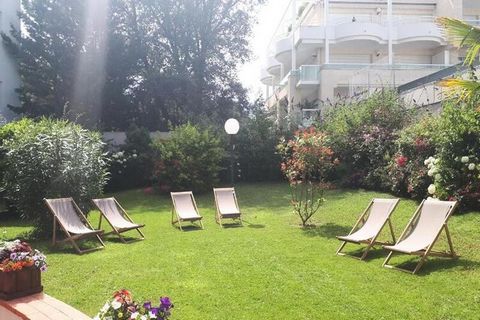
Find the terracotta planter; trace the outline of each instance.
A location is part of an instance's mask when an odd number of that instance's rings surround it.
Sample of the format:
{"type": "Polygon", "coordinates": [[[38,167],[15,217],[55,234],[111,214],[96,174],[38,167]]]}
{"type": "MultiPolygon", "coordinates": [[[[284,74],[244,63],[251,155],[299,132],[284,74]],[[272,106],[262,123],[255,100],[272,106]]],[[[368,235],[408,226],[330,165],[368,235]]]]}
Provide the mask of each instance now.
{"type": "Polygon", "coordinates": [[[43,288],[41,284],[41,274],[39,269],[34,267],[29,267],[23,269],[19,271],[5,272],[0,272],[0,299],[9,300],[37,293],[42,292],[43,288]]]}

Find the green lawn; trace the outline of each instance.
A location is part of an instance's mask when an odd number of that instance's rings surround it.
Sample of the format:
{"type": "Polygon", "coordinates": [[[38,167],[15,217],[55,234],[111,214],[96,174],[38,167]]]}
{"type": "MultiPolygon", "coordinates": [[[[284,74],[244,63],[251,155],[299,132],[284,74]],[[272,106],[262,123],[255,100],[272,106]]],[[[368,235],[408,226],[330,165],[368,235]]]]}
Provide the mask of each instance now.
{"type": "MultiPolygon", "coordinates": [[[[327,201],[315,218],[316,228],[304,230],[298,227],[298,219],[290,212],[288,187],[284,184],[237,185],[237,191],[246,226],[222,229],[214,222],[214,206],[212,193],[196,197],[200,211],[204,218],[205,230],[190,230],[182,233],[170,225],[170,198],[144,194],[140,191],[123,192],[115,195],[136,222],[145,223],[146,241],[123,244],[110,237],[106,242],[107,249],[81,256],[74,254],[72,250],[51,251],[46,243],[34,243],[46,252],[50,267],[43,280],[46,293],[64,301],[93,316],[116,289],[129,288],[138,300],[155,299],[161,295],[169,295],[175,303],[174,319],[478,319],[480,312],[480,213],[456,215],[449,222],[455,248],[461,256],[460,260],[431,259],[417,276],[380,267],[386,255],[381,249],[373,250],[367,262],[334,255],[339,243],[334,236],[347,233],[361,212],[373,197],[389,195],[359,190],[334,190],[327,193],[327,201]]],[[[395,231],[398,236],[418,204],[414,201],[402,200],[393,216],[395,231]]],[[[29,229],[28,225],[6,221],[1,223],[6,227],[8,238],[29,229]]],[[[410,258],[393,258],[392,263],[405,261],[410,258]]],[[[91,214],[92,221],[98,221],[98,213],[91,214]]],[[[353,244],[346,249],[357,250],[353,244]]]]}

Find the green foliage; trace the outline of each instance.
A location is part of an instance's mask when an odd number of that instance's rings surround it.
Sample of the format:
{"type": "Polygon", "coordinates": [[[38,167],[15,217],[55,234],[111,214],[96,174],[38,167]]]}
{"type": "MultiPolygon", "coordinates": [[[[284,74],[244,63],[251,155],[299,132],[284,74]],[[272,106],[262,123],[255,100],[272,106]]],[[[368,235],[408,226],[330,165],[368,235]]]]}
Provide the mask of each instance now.
{"type": "Polygon", "coordinates": [[[154,140],[153,147],[157,154],[154,165],[154,178],[157,182],[161,192],[191,190],[195,192],[203,192],[209,190],[218,183],[218,178],[220,170],[222,169],[220,165],[225,153],[220,140],[210,129],[200,129],[191,124],[185,124],[174,129],[171,133],[171,137],[166,140],[158,139],[154,140]]]}
{"type": "Polygon", "coordinates": [[[106,164],[103,151],[103,143],[98,133],[88,131],[77,125],[61,120],[43,119],[37,122],[22,120],[18,123],[13,123],[9,125],[13,130],[13,134],[3,142],[2,148],[6,151],[4,162],[5,170],[3,180],[7,198],[19,212],[22,218],[29,219],[35,223],[37,231],[45,235],[51,226],[51,216],[46,209],[43,198],[72,197],[85,209],[92,198],[101,195],[104,186],[107,178],[106,164]]]}
{"type": "Polygon", "coordinates": [[[153,157],[154,153],[152,147],[152,140],[149,131],[144,128],[137,127],[136,125],[131,125],[126,133],[126,139],[125,144],[116,152],[111,153],[110,169],[111,177],[107,186],[108,190],[121,190],[138,187],[144,187],[150,184],[153,168],[153,157]]]}
{"type": "Polygon", "coordinates": [[[327,179],[331,174],[338,161],[329,145],[328,136],[312,127],[310,129],[302,131],[297,131],[292,139],[288,141],[282,139],[277,149],[282,158],[281,169],[290,184],[293,210],[300,218],[304,227],[318,210],[325,200],[323,196],[325,183],[327,179]]]}
{"type": "Polygon", "coordinates": [[[251,116],[240,120],[240,132],[235,136],[236,154],[240,168],[240,179],[243,181],[271,181],[280,179],[280,158],[276,151],[277,140],[278,138],[275,129],[275,124],[270,114],[264,110],[264,106],[257,103],[252,111],[251,116]]]}
{"type": "Polygon", "coordinates": [[[88,117],[88,123],[101,120],[101,127],[117,131],[127,129],[131,122],[151,130],[165,130],[188,121],[198,123],[218,123],[233,110],[244,115],[249,106],[245,91],[236,77],[237,66],[249,58],[248,38],[253,26],[255,7],[264,0],[227,1],[219,0],[196,1],[186,0],[114,0],[108,1],[86,0],[22,0],[21,26],[27,31],[11,30],[10,34],[2,34],[3,43],[12,56],[17,60],[22,81],[19,91],[21,106],[9,106],[17,112],[32,117],[44,116],[63,117],[66,113],[73,119],[88,117]],[[92,28],[88,23],[95,19],[106,23],[105,31],[92,28]],[[81,97],[76,96],[76,91],[99,93],[102,87],[102,95],[96,100],[86,93],[81,97]],[[95,10],[96,17],[87,17],[93,6],[103,6],[108,2],[108,10],[95,10]],[[79,61],[87,61],[84,68],[79,67],[79,61]],[[92,102],[98,103],[97,108],[92,108],[92,102]],[[85,77],[79,80],[80,71],[85,77]]]}
{"type": "Polygon", "coordinates": [[[397,148],[397,152],[390,163],[388,172],[391,185],[391,189],[396,195],[409,196],[418,199],[424,198],[427,194],[427,189],[433,179],[427,175],[428,169],[424,162],[428,158],[436,153],[435,135],[437,134],[439,125],[439,118],[429,115],[421,119],[421,120],[406,127],[399,132],[399,136],[396,142],[397,148]]]}
{"type": "Polygon", "coordinates": [[[437,169],[438,173],[438,179],[435,179],[436,195],[441,198],[454,198],[460,200],[465,207],[474,208],[480,208],[480,113],[475,110],[474,104],[470,105],[458,105],[455,101],[451,101],[445,104],[440,120],[439,129],[433,137],[438,145],[436,157],[438,161],[437,169]]]}
{"type": "Polygon", "coordinates": [[[340,159],[342,164],[339,169],[341,182],[349,187],[356,186],[378,189],[387,189],[387,167],[396,151],[394,142],[397,137],[397,132],[412,120],[416,111],[407,107],[395,91],[378,91],[366,99],[352,103],[339,105],[328,111],[321,127],[330,139],[332,148],[340,159]]]}

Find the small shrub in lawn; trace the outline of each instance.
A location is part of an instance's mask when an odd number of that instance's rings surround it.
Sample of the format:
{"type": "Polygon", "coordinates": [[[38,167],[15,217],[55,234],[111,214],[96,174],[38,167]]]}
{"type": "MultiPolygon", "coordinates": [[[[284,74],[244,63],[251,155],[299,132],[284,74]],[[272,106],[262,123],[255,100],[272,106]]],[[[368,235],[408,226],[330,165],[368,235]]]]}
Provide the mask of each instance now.
{"type": "Polygon", "coordinates": [[[225,153],[220,140],[210,129],[200,129],[191,124],[185,124],[173,130],[168,140],[162,140],[158,139],[154,141],[153,146],[157,155],[154,162],[154,179],[157,183],[161,192],[177,191],[182,190],[191,190],[195,192],[203,192],[211,189],[214,185],[218,183],[218,178],[221,167],[221,163],[225,153]]]}
{"type": "Polygon", "coordinates": [[[11,202],[22,217],[33,221],[37,232],[45,235],[51,228],[51,216],[46,209],[42,198],[73,197],[83,209],[87,209],[90,199],[101,194],[107,179],[106,161],[100,134],[86,130],[79,126],[63,120],[43,119],[37,122],[29,121],[25,126],[19,125],[20,130],[15,130],[11,136],[4,140],[2,147],[5,152],[3,182],[6,192],[6,197],[11,202]]]}
{"type": "Polygon", "coordinates": [[[332,150],[329,146],[328,138],[324,133],[319,131],[312,127],[306,130],[296,132],[292,140],[287,141],[283,139],[277,148],[282,157],[281,169],[290,183],[293,210],[300,218],[304,227],[318,210],[324,201],[324,184],[328,177],[332,175],[334,168],[338,163],[338,159],[335,158],[332,150]]]}

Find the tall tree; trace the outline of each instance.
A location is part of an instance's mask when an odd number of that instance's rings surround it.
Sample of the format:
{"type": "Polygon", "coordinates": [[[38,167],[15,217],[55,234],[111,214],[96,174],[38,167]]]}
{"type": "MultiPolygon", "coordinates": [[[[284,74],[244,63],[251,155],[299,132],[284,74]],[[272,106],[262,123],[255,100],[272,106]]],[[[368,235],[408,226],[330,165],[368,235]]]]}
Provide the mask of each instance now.
{"type": "Polygon", "coordinates": [[[49,115],[61,118],[69,109],[77,118],[82,110],[87,114],[101,110],[103,128],[124,129],[132,122],[150,129],[163,129],[186,122],[220,121],[229,116],[244,112],[249,106],[244,89],[240,86],[236,74],[237,66],[249,58],[248,39],[254,19],[254,8],[264,0],[79,0],[22,0],[23,8],[21,15],[26,31],[24,35],[13,29],[11,36],[3,35],[3,42],[18,59],[23,85],[19,90],[22,105],[11,107],[16,111],[31,116],[49,115]],[[98,21],[92,24],[90,3],[108,3],[110,9],[104,13],[106,21],[98,21]],[[98,91],[102,93],[99,107],[92,106],[92,99],[98,91]],[[104,65],[98,59],[104,52],[104,65]],[[79,66],[89,66],[90,72],[79,66]],[[79,93],[83,93],[84,99],[78,99],[79,93]]]}

